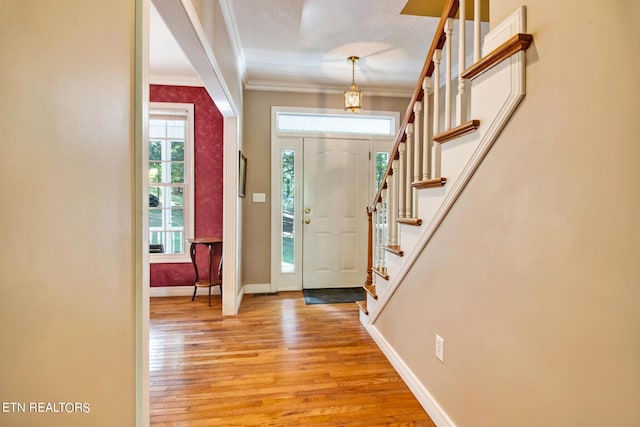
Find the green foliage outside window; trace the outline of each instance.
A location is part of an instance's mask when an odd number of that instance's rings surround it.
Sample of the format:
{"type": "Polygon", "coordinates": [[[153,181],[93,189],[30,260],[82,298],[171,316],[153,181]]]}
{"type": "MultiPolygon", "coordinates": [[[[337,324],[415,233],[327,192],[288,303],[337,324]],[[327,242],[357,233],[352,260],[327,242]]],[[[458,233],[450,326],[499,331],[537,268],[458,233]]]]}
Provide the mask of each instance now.
{"type": "Polygon", "coordinates": [[[376,171],[375,184],[376,192],[380,187],[381,181],[383,177],[387,167],[389,154],[385,152],[377,152],[375,157],[376,161],[376,171]]]}

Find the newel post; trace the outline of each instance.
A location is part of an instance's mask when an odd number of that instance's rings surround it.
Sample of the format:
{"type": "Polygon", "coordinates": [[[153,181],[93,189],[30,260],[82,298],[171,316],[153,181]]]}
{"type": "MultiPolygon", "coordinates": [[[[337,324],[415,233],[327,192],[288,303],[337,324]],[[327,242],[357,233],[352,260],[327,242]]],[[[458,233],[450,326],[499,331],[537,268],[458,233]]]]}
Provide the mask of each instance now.
{"type": "Polygon", "coordinates": [[[372,216],[373,212],[370,207],[367,207],[368,225],[368,237],[367,260],[367,275],[365,283],[365,286],[373,284],[372,269],[373,244],[372,216]]]}

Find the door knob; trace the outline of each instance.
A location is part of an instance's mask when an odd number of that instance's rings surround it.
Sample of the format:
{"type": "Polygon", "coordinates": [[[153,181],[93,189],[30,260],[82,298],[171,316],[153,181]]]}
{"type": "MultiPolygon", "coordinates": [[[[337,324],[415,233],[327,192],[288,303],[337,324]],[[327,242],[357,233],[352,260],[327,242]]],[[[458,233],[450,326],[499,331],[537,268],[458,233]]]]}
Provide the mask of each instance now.
{"type": "Polygon", "coordinates": [[[311,209],[310,208],[306,208],[305,211],[306,214],[310,214],[311,213],[311,209]]]}
{"type": "Polygon", "coordinates": [[[305,224],[310,224],[311,220],[308,218],[306,219],[305,220],[305,224]]]}

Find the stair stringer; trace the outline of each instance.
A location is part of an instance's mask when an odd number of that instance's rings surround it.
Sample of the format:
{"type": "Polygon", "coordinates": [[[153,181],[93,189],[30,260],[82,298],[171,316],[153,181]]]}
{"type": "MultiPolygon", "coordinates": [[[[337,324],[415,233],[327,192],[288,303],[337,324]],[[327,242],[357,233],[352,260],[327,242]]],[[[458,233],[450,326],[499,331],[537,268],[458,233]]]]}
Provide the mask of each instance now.
{"type": "MultiPolygon", "coordinates": [[[[506,125],[525,95],[525,51],[520,51],[489,70],[472,82],[470,116],[480,118],[481,122],[478,131],[482,133],[482,138],[455,182],[448,182],[449,190],[434,216],[423,231],[422,235],[410,253],[405,253],[400,268],[391,275],[389,290],[378,299],[374,310],[370,310],[365,325],[373,325],[380,314],[439,227],[506,125]],[[483,117],[482,111],[486,109],[496,111],[495,104],[500,105],[493,117],[483,117]],[[493,106],[486,107],[486,100],[491,100],[493,106]],[[501,91],[504,95],[501,100],[496,97],[501,91]],[[496,90],[496,85],[506,90],[496,90]]],[[[486,36],[483,51],[490,51],[515,34],[526,32],[525,19],[525,8],[524,5],[486,36]]]]}

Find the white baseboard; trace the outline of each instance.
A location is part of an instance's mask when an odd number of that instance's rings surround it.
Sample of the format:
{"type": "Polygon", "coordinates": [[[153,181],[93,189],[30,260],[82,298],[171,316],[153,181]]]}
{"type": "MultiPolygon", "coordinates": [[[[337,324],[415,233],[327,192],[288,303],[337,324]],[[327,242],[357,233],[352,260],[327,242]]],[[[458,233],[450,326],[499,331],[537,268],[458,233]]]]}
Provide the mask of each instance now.
{"type": "MultiPolygon", "coordinates": [[[[150,291],[149,293],[150,297],[161,297],[184,296],[191,296],[193,293],[193,286],[167,286],[163,287],[150,287],[150,291]]],[[[240,303],[244,294],[265,293],[271,292],[271,285],[267,283],[265,284],[248,284],[243,286],[238,296],[238,303],[240,303]]],[[[220,295],[220,288],[216,285],[212,290],[212,295],[220,295]]],[[[208,292],[200,290],[198,294],[208,292]]]]}
{"type": "MultiPolygon", "coordinates": [[[[149,296],[152,297],[161,297],[184,296],[192,296],[194,288],[193,286],[167,286],[165,287],[150,287],[149,296]]],[[[218,286],[212,288],[212,295],[220,295],[220,290],[218,286]]],[[[208,294],[208,291],[204,288],[197,294],[208,294]]]]}
{"type": "Polygon", "coordinates": [[[455,425],[443,409],[429,392],[403,360],[395,351],[374,325],[363,322],[365,327],[378,346],[383,352],[392,365],[396,370],[432,420],[438,427],[455,427],[455,425]]]}
{"type": "Polygon", "coordinates": [[[239,309],[241,305],[242,300],[245,293],[245,286],[242,286],[236,300],[236,307],[239,309]]]}
{"type": "Polygon", "coordinates": [[[280,285],[277,290],[279,292],[287,292],[298,291],[302,291],[302,289],[299,285],[295,284],[288,286],[284,285],[280,285]]]}
{"type": "Polygon", "coordinates": [[[267,283],[263,283],[265,284],[247,284],[243,285],[243,293],[249,294],[262,293],[268,293],[272,292],[271,288],[271,284],[267,283]]]}

